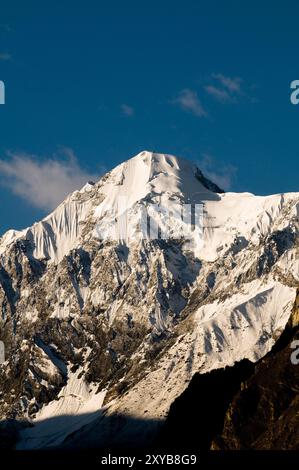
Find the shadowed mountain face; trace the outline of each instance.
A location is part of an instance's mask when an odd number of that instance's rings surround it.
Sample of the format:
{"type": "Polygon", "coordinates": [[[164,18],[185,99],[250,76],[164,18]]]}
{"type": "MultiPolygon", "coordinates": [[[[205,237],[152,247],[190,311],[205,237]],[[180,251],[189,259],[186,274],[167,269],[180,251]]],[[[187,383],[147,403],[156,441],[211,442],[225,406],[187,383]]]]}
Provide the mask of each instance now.
{"type": "Polygon", "coordinates": [[[292,343],[297,340],[297,350],[299,343],[299,327],[288,326],[272,351],[256,364],[254,373],[242,386],[231,402],[225,414],[223,429],[216,435],[212,445],[212,449],[225,449],[288,450],[299,450],[299,364],[292,364],[291,355],[294,351],[292,343]]]}
{"type": "MultiPolygon", "coordinates": [[[[86,415],[63,415],[47,419],[39,424],[37,432],[32,428],[25,430],[31,440],[39,442],[43,432],[52,433],[53,449],[66,451],[72,449],[83,450],[92,449],[103,450],[108,448],[113,452],[136,450],[164,450],[180,452],[189,451],[205,452],[210,449],[225,450],[255,449],[266,450],[272,449],[299,450],[299,444],[299,367],[290,362],[291,346],[293,341],[299,340],[298,326],[294,327],[288,325],[273,349],[261,360],[254,364],[246,360],[229,367],[204,374],[195,374],[188,387],[172,404],[166,421],[146,419],[137,419],[123,415],[107,415],[100,411],[86,415]],[[63,434],[63,428],[75,431],[59,442],[59,435],[63,434]],[[78,429],[78,419],[81,424],[78,429]]],[[[0,445],[2,449],[13,448],[18,442],[27,424],[14,420],[0,422],[0,445]]]]}
{"type": "Polygon", "coordinates": [[[0,422],[0,449],[11,449],[16,447],[19,451],[18,443],[20,438],[25,439],[31,442],[30,449],[44,449],[39,444],[42,437],[51,434],[52,444],[48,449],[66,451],[73,449],[81,450],[94,449],[102,450],[108,448],[115,451],[135,449],[146,449],[154,446],[154,439],[162,425],[162,420],[140,419],[122,415],[106,415],[105,412],[98,411],[92,413],[77,415],[62,415],[49,418],[39,422],[38,429],[35,429],[34,426],[28,427],[28,423],[21,422],[18,420],[5,420],[0,422]],[[63,430],[68,428],[68,436],[64,437],[63,430]]]}
{"type": "Polygon", "coordinates": [[[148,433],[154,436],[169,414],[172,403],[198,381],[204,383],[195,408],[205,412],[202,401],[207,401],[215,411],[208,434],[201,433],[202,446],[207,447],[228,424],[225,414],[240,386],[248,377],[243,365],[257,362],[267,354],[276,343],[290,318],[299,281],[298,232],[298,209],[299,197],[297,193],[260,197],[247,193],[223,193],[190,162],[168,155],[143,152],[105,175],[95,184],[88,184],[72,194],[51,214],[40,222],[21,232],[9,231],[0,240],[0,338],[5,344],[5,362],[0,365],[0,418],[7,426],[8,444],[14,442],[17,427],[19,439],[18,449],[52,448],[113,441],[116,428],[121,428],[125,443],[135,435],[141,446],[148,433]],[[231,382],[219,402],[217,391],[228,374],[231,382]],[[111,229],[117,227],[116,234],[124,224],[127,230],[125,238],[111,237],[111,229]],[[145,234],[141,214],[156,207],[162,209],[148,216],[145,234]],[[199,204],[203,212],[202,227],[197,227],[194,217],[199,204]],[[190,224],[180,215],[190,209],[190,224]],[[118,205],[125,200],[125,209],[119,216],[118,205]],[[178,237],[177,224],[184,229],[178,237]],[[150,237],[153,225],[157,237],[150,237]],[[239,362],[235,369],[228,369],[239,362]]]}
{"type": "Polygon", "coordinates": [[[299,365],[291,362],[291,355],[294,351],[293,342],[299,340],[298,309],[295,304],[292,316],[285,330],[271,351],[262,359],[255,364],[245,361],[236,364],[232,367],[216,370],[206,374],[196,374],[183,394],[175,400],[171,407],[165,424],[155,441],[163,447],[200,449],[206,451],[210,449],[223,450],[239,450],[244,449],[267,450],[283,449],[288,450],[299,450],[299,365]]]}
{"type": "Polygon", "coordinates": [[[157,442],[164,443],[164,447],[169,447],[175,449],[180,447],[185,448],[205,450],[209,450],[214,437],[220,433],[223,427],[225,414],[234,397],[240,389],[242,382],[250,377],[254,372],[254,364],[246,360],[243,360],[232,367],[228,367],[224,369],[218,369],[205,374],[195,374],[188,387],[181,396],[177,398],[171,406],[170,411],[165,424],[161,433],[157,438],[157,442]]]}

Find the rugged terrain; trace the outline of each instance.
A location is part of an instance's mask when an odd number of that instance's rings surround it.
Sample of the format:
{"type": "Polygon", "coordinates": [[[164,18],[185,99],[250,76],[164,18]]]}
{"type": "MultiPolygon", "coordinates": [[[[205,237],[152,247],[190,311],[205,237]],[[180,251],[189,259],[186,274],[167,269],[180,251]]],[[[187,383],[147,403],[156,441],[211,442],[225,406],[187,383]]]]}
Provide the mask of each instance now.
{"type": "MultiPolygon", "coordinates": [[[[168,155],[143,152],[104,175],[97,183],[88,182],[80,191],[74,192],[48,217],[21,232],[9,231],[0,240],[0,338],[5,344],[6,361],[0,366],[0,409],[2,445],[22,449],[82,446],[87,447],[143,445],[154,441],[163,427],[172,405],[197,380],[219,372],[224,387],[227,380],[222,374],[237,363],[249,364],[250,373],[236,382],[220,412],[222,417],[206,445],[215,448],[279,447],[281,441],[270,438],[271,427],[257,432],[244,411],[247,397],[269,384],[263,369],[270,363],[279,381],[284,373],[292,375],[284,403],[292,403],[292,407],[271,408],[283,429],[298,424],[298,402],[295,373],[288,361],[291,351],[286,345],[283,353],[272,350],[284,333],[294,315],[294,307],[299,281],[298,230],[299,192],[262,197],[247,193],[225,193],[206,178],[191,162],[168,155]],[[159,207],[162,212],[151,212],[157,237],[153,237],[144,214],[148,207],[159,207]],[[181,221],[176,211],[177,206],[190,208],[190,227],[181,221]],[[196,209],[203,207],[203,227],[196,225],[196,209]],[[241,437],[245,428],[250,430],[250,437],[241,437]],[[171,207],[171,217],[164,211],[165,207],[171,207]],[[276,368],[273,354],[279,357],[276,368]]],[[[299,440],[282,438],[284,448],[296,448],[299,440]]],[[[205,393],[199,386],[197,403],[201,406],[205,393]]],[[[275,418],[265,411],[263,417],[271,424],[275,418]]],[[[256,423],[262,420],[260,412],[256,411],[256,423]]],[[[262,395],[259,391],[255,411],[259,405],[262,395]]]]}

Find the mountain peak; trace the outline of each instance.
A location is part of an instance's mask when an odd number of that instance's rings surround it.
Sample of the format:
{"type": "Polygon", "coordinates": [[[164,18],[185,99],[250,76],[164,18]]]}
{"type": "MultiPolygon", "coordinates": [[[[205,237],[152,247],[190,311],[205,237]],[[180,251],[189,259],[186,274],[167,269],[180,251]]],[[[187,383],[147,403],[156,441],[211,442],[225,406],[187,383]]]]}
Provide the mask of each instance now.
{"type": "Polygon", "coordinates": [[[245,193],[218,193],[197,167],[187,160],[164,154],[142,152],[102,177],[95,185],[88,184],[71,194],[46,218],[21,232],[10,231],[0,241],[0,307],[7,360],[0,368],[0,418],[11,416],[31,420],[35,424],[22,429],[17,449],[69,446],[70,440],[76,448],[88,436],[94,435],[95,442],[105,447],[117,438],[117,444],[127,442],[128,434],[134,445],[143,436],[148,444],[148,424],[143,432],[139,423],[161,423],[176,398],[181,395],[196,373],[205,374],[245,359],[255,362],[269,351],[291,318],[298,284],[298,193],[260,197],[245,193]],[[115,423],[119,416],[131,419],[115,434],[115,423]],[[14,395],[6,394],[13,389],[14,395]]]}
{"type": "Polygon", "coordinates": [[[82,189],[71,194],[49,215],[31,227],[18,232],[9,230],[0,240],[0,256],[4,256],[8,249],[19,240],[24,240],[31,248],[33,257],[40,260],[47,260],[57,263],[73,249],[83,244],[86,239],[92,241],[100,233],[107,234],[115,222],[120,200],[125,202],[125,212],[129,214],[128,226],[134,236],[140,224],[140,215],[145,207],[150,204],[166,210],[176,205],[177,208],[185,204],[194,207],[198,204],[204,207],[204,249],[196,250],[196,256],[213,261],[242,234],[243,238],[254,243],[258,243],[259,237],[269,232],[273,220],[281,211],[284,204],[290,203],[294,196],[290,195],[277,195],[265,197],[258,197],[248,193],[223,193],[221,189],[205,177],[201,170],[191,161],[168,154],[143,151],[130,159],[122,163],[106,174],[95,184],[87,183],[82,189]],[[271,214],[270,218],[264,214],[271,214]]]}
{"type": "Polygon", "coordinates": [[[146,201],[150,201],[162,207],[167,207],[171,199],[186,204],[201,204],[203,201],[217,199],[217,193],[222,191],[205,177],[195,164],[188,160],[167,154],[148,151],[143,151],[122,163],[106,174],[95,184],[89,181],[79,190],[71,194],[50,214],[41,221],[20,232],[10,232],[2,237],[0,245],[0,256],[12,244],[18,239],[25,238],[31,242],[33,248],[34,256],[40,259],[49,259],[58,261],[80,242],[82,227],[89,219],[97,219],[103,228],[111,223],[117,212],[117,207],[120,199],[125,200],[126,209],[135,211],[135,207],[146,201]]]}
{"type": "MultiPolygon", "coordinates": [[[[174,156],[169,154],[147,151],[143,151],[135,156],[114,168],[110,173],[111,177],[107,179],[107,183],[118,187],[117,192],[125,192],[130,195],[131,199],[136,201],[151,192],[157,194],[181,194],[184,198],[186,202],[198,202],[199,197],[205,199],[207,192],[223,193],[222,189],[205,177],[201,170],[191,161],[184,158],[174,156]]],[[[109,193],[111,193],[111,186],[109,186],[109,193]]]]}

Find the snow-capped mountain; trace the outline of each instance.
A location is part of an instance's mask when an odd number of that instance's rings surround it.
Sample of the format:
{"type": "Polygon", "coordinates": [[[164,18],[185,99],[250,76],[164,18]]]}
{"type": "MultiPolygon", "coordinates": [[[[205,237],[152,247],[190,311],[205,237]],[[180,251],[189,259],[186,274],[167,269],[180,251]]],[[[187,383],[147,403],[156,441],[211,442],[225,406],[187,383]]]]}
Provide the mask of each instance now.
{"type": "Polygon", "coordinates": [[[73,193],[53,212],[43,220],[20,232],[10,230],[0,240],[0,302],[1,306],[0,337],[6,347],[6,360],[0,367],[0,418],[22,420],[17,449],[68,446],[75,442],[93,446],[116,442],[115,428],[118,442],[144,441],[167,417],[171,405],[187,388],[195,373],[201,374],[235,364],[243,359],[256,362],[268,353],[281,335],[289,321],[295,301],[299,278],[298,235],[299,192],[262,197],[247,193],[225,193],[206,177],[189,161],[169,155],[142,152],[105,175],[96,183],[89,182],[80,190],[73,193]],[[190,217],[182,221],[177,207],[184,207],[190,217]],[[153,230],[149,226],[148,210],[152,210],[153,230]]]}

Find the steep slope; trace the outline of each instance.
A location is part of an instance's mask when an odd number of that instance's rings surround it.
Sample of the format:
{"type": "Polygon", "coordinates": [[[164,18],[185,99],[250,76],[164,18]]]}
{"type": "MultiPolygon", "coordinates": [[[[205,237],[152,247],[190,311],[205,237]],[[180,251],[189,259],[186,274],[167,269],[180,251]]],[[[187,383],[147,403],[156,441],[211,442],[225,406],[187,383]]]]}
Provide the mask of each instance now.
{"type": "Polygon", "coordinates": [[[35,425],[22,431],[18,448],[36,448],[70,444],[69,435],[83,443],[98,445],[113,438],[114,417],[122,416],[123,430],[117,437],[125,442],[134,435],[141,442],[148,437],[149,427],[158,428],[167,415],[171,404],[187,387],[195,373],[204,373],[247,359],[255,362],[268,353],[283,331],[290,317],[299,277],[298,236],[298,193],[259,197],[249,194],[224,193],[206,178],[191,162],[168,155],[143,152],[117,167],[94,184],[90,183],[72,194],[51,214],[40,222],[20,232],[9,231],[0,241],[0,300],[2,311],[0,338],[6,346],[6,362],[0,366],[0,415],[4,421],[9,418],[22,420],[35,425]],[[78,418],[69,420],[58,435],[52,432],[54,423],[60,427],[59,418],[74,412],[78,418]],[[87,438],[83,439],[83,425],[87,438]]]}
{"type": "Polygon", "coordinates": [[[172,404],[165,423],[155,441],[156,446],[173,450],[181,448],[205,451],[212,449],[222,450],[267,449],[294,450],[299,448],[298,420],[299,403],[298,399],[299,371],[298,364],[291,361],[291,355],[299,356],[299,350],[294,352],[293,342],[298,341],[298,310],[299,300],[298,296],[290,319],[284,331],[270,352],[256,363],[243,360],[230,367],[215,370],[204,374],[196,373],[187,388],[172,404]]]}
{"type": "Polygon", "coordinates": [[[285,330],[271,351],[256,365],[254,374],[244,383],[239,391],[234,397],[226,411],[222,430],[215,438],[212,444],[212,448],[219,449],[244,449],[273,450],[277,449],[286,450],[299,450],[299,429],[298,425],[299,415],[299,374],[298,361],[291,361],[291,353],[298,359],[299,333],[298,310],[299,304],[299,290],[293,312],[285,330]],[[294,344],[298,349],[294,352],[294,344]]]}

